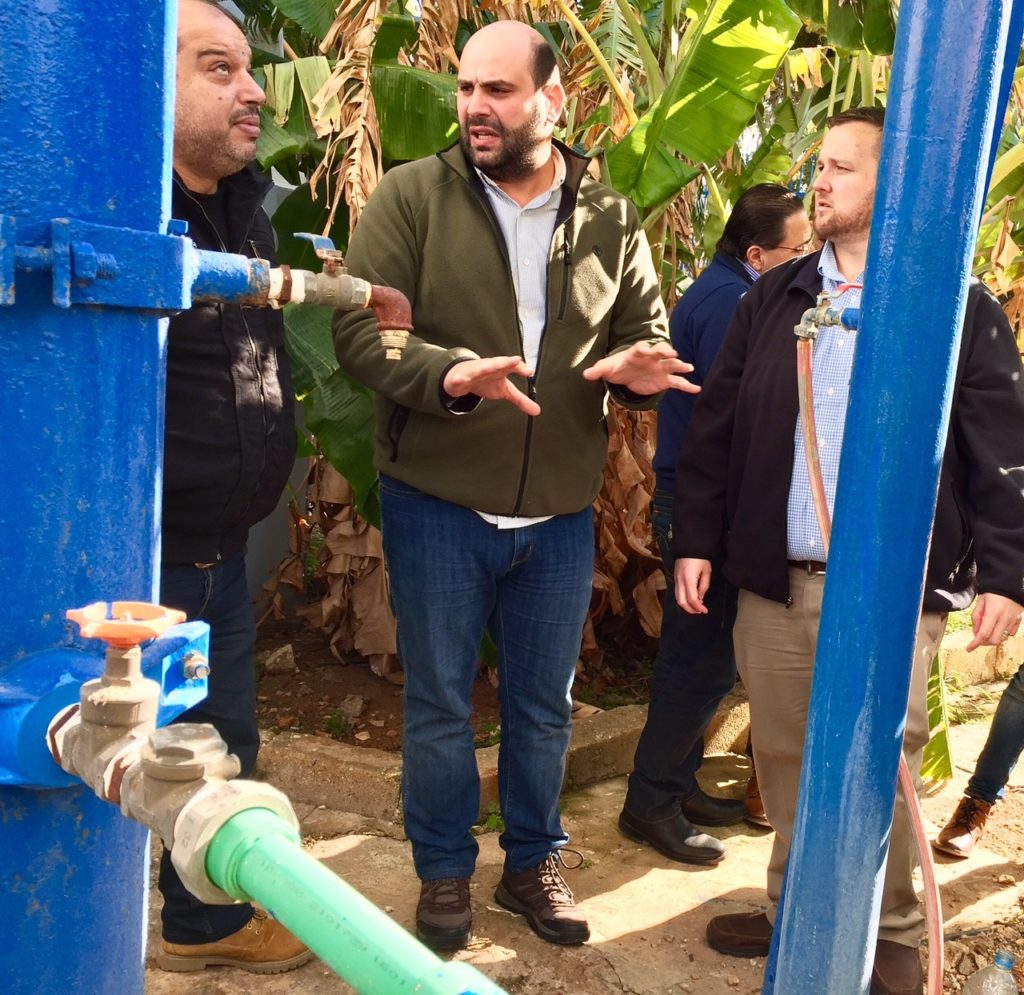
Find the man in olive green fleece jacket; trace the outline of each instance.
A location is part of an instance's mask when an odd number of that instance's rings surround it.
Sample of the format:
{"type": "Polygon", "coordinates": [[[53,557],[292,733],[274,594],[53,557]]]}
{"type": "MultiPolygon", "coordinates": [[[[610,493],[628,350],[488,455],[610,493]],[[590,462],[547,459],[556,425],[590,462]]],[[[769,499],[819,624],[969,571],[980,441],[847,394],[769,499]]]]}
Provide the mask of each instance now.
{"type": "Polygon", "coordinates": [[[562,944],[584,943],[590,932],[558,870],[560,848],[567,842],[557,810],[572,717],[570,692],[591,592],[594,544],[591,504],[599,489],[607,445],[605,410],[608,394],[627,407],[651,408],[665,388],[693,390],[667,340],[667,322],[646,238],[630,203],[586,175],[587,161],[551,139],[564,99],[552,50],[534,28],[502,20],[475,33],[463,51],[458,83],[459,144],[427,159],[395,168],[386,175],[360,218],[346,258],[352,275],[402,290],[412,303],[414,330],[400,360],[386,360],[371,312],[337,313],[334,323],[335,348],[343,369],[376,391],[376,464],[381,476],[382,529],[405,674],[403,794],[406,826],[421,886],[416,935],[436,949],[463,947],[471,934],[469,883],[479,849],[470,831],[480,809],[470,701],[483,634],[489,630],[499,652],[501,726],[499,772],[505,866],[495,899],[525,917],[542,938],[562,944]]]}

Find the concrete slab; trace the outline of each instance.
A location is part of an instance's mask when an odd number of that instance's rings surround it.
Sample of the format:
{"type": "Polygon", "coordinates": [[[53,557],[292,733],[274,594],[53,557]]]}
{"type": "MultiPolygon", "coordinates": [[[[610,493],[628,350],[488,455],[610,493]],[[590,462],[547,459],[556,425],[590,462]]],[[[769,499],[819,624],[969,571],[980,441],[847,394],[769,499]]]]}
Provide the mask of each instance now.
{"type": "Polygon", "coordinates": [[[285,789],[294,805],[307,804],[396,823],[401,823],[400,783],[401,777],[401,754],[357,747],[321,737],[283,732],[262,740],[255,777],[285,789]]]}
{"type": "Polygon", "coordinates": [[[1015,673],[1024,657],[1024,634],[1019,633],[998,646],[982,647],[968,653],[966,647],[973,637],[969,630],[947,633],[942,643],[944,667],[946,675],[958,675],[963,684],[981,684],[1011,677],[1015,673]]]}
{"type": "MultiPolygon", "coordinates": [[[[505,912],[492,900],[503,860],[495,832],[480,837],[481,851],[472,891],[475,936],[470,948],[457,954],[516,995],[616,995],[676,995],[681,992],[701,995],[759,994],[764,961],[723,957],[708,948],[703,937],[707,922],[714,914],[763,908],[763,884],[773,834],[743,825],[715,831],[727,842],[728,856],[717,868],[702,868],[676,864],[619,835],[615,824],[625,791],[625,778],[617,777],[570,790],[563,798],[564,820],[574,846],[584,853],[586,864],[565,874],[592,926],[592,941],[579,948],[558,948],[537,939],[521,918],[505,912]]],[[[305,830],[337,830],[345,834],[308,843],[308,850],[408,929],[412,929],[418,888],[408,846],[394,829],[386,836],[372,820],[309,806],[302,814],[305,830]]],[[[978,928],[1020,912],[1024,866],[980,848],[968,862],[941,861],[937,866],[949,933],[978,928]]],[[[353,991],[318,961],[288,975],[257,977],[231,969],[210,970],[198,975],[170,975],[151,967],[147,974],[146,995],[240,995],[258,990],[267,995],[321,995],[353,991]]],[[[748,772],[745,756],[709,757],[700,775],[706,790],[739,798],[748,772]]],[[[957,778],[922,802],[931,834],[947,819],[967,779],[959,769],[957,778]]],[[[975,757],[985,736],[985,723],[954,728],[955,747],[963,757],[975,757]]],[[[149,949],[158,942],[158,894],[154,888],[149,949]]],[[[1017,771],[1011,784],[1024,784],[1024,771],[1017,771]]]]}

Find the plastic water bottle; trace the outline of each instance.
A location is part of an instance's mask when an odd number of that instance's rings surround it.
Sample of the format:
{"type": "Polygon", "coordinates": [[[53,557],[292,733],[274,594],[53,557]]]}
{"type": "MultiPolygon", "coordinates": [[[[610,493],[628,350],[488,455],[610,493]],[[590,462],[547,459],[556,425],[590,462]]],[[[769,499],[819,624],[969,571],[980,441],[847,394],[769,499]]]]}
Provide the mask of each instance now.
{"type": "Polygon", "coordinates": [[[973,974],[963,987],[963,995],[1019,995],[1012,971],[1014,960],[1012,955],[1004,951],[1000,951],[995,954],[994,963],[983,968],[973,974]]]}

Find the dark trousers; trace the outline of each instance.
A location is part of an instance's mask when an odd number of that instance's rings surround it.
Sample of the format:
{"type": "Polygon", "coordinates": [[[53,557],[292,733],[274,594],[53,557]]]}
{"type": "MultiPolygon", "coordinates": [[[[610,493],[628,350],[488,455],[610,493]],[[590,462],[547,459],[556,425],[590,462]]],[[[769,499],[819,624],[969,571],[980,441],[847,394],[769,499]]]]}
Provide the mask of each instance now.
{"type": "Polygon", "coordinates": [[[704,600],[709,614],[691,616],[677,605],[674,594],[671,542],[672,494],[656,490],[652,505],[652,524],[667,577],[662,626],[657,657],[654,663],[647,719],[636,750],[633,773],[629,777],[625,808],[640,819],[655,821],[675,815],[681,802],[697,791],[696,773],[703,761],[705,731],[723,697],[731,691],[736,681],[736,666],[731,634],[736,615],[737,590],[723,579],[720,561],[712,564],[712,582],[704,600]]]}
{"type": "MultiPolygon", "coordinates": [[[[240,757],[242,778],[248,776],[254,767],[259,745],[259,736],[255,715],[255,677],[254,654],[256,634],[254,614],[247,587],[244,555],[205,568],[192,565],[164,564],[161,573],[160,601],[163,605],[185,611],[190,621],[206,621],[210,626],[210,672],[207,698],[176,721],[213,724],[227,744],[228,751],[240,757]]],[[[164,939],[172,943],[195,944],[217,941],[244,927],[254,913],[251,905],[208,905],[195,898],[183,885],[165,849],[161,860],[158,884],[163,897],[162,932],[164,939]]]]}
{"type": "Polygon", "coordinates": [[[498,655],[501,734],[498,763],[501,811],[505,826],[498,843],[506,853],[506,868],[515,875],[537,866],[569,840],[560,821],[559,803],[571,730],[571,690],[592,588],[593,564],[593,519],[590,507],[528,526],[500,530],[469,509],[429,495],[395,479],[381,475],[381,519],[399,649],[405,673],[402,789],[405,823],[418,876],[424,881],[473,875],[479,847],[471,831],[480,809],[480,785],[471,724],[471,698],[484,631],[491,633],[498,655]]]}
{"type": "Polygon", "coordinates": [[[986,742],[966,791],[966,795],[992,803],[1003,797],[1008,779],[1024,748],[1024,664],[1023,662],[1004,691],[997,707],[986,742]]]}

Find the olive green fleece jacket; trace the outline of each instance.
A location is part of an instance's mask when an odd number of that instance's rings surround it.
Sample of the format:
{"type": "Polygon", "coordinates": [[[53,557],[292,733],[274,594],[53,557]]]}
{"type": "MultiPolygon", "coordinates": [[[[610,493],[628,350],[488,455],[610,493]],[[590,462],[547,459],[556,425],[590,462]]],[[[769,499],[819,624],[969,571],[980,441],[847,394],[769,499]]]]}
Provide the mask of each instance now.
{"type": "MultiPolygon", "coordinates": [[[[480,357],[523,355],[516,297],[504,243],[479,179],[457,144],[435,156],[396,167],[386,174],[360,217],[345,259],[351,275],[403,291],[411,302],[414,328],[400,361],[385,359],[372,311],[336,312],[333,323],[334,347],[343,370],[376,391],[375,463],[379,471],[436,497],[483,512],[504,515],[539,516],[574,513],[590,504],[599,490],[607,449],[606,384],[584,380],[582,371],[606,355],[641,341],[667,338],[667,320],[649,247],[634,208],[626,199],[585,175],[587,160],[559,144],[568,169],[548,262],[547,319],[533,382],[511,378],[542,407],[539,416],[526,416],[507,402],[461,398],[453,405],[440,386],[452,363],[480,357]]],[[[658,396],[642,397],[612,386],[617,401],[631,408],[653,407],[658,396]]]]}

